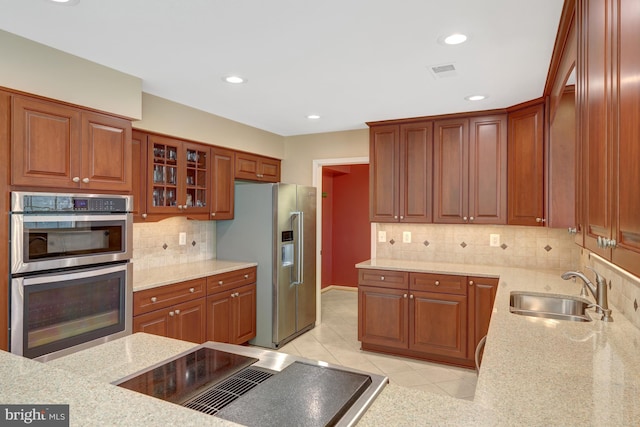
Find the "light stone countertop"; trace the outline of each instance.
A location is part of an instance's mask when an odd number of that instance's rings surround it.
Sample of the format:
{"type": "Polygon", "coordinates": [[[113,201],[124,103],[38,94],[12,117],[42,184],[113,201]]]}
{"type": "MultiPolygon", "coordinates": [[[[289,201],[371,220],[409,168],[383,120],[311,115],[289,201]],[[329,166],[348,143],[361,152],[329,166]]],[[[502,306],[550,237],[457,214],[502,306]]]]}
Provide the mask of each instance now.
{"type": "MultiPolygon", "coordinates": [[[[584,323],[519,316],[509,312],[510,291],[521,290],[538,292],[579,295],[581,284],[560,279],[561,271],[542,271],[512,268],[376,259],[357,264],[358,268],[365,268],[500,277],[473,405],[493,411],[497,419],[481,418],[469,423],[434,416],[431,408],[414,408],[411,415],[419,419],[432,419],[423,424],[471,425],[525,425],[529,426],[574,425],[597,425],[640,426],[640,331],[635,327],[613,307],[613,323],[599,321],[592,309],[589,313],[594,321],[584,323]]],[[[377,425],[373,418],[384,417],[384,408],[377,408],[377,400],[362,419],[362,425],[377,425]]],[[[466,411],[465,407],[451,405],[444,399],[442,416],[466,411]]]]}
{"type": "Polygon", "coordinates": [[[133,290],[134,292],[175,283],[209,276],[228,272],[245,268],[257,266],[256,262],[243,262],[212,259],[208,260],[143,269],[136,270],[134,262],[133,283],[133,290]]]}

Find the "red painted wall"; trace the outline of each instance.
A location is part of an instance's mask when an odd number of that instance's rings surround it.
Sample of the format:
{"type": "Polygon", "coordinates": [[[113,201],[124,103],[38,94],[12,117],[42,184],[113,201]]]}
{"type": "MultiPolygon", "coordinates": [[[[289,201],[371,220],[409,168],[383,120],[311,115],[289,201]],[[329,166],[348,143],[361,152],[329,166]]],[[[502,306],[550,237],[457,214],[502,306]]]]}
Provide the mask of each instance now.
{"type": "Polygon", "coordinates": [[[369,164],[363,165],[351,165],[347,167],[323,168],[323,191],[327,197],[323,198],[323,263],[322,288],[331,284],[356,287],[358,282],[355,264],[370,258],[369,188],[369,164]],[[325,270],[331,270],[329,277],[325,277],[325,270]],[[324,240],[324,234],[330,232],[331,236],[324,240]],[[330,224],[327,224],[327,215],[331,215],[330,224]],[[325,179],[327,183],[326,191],[324,185],[325,179]],[[324,249],[330,245],[331,250],[324,249]],[[328,262],[325,267],[325,258],[328,262]],[[324,169],[328,169],[326,175],[324,169]]]}

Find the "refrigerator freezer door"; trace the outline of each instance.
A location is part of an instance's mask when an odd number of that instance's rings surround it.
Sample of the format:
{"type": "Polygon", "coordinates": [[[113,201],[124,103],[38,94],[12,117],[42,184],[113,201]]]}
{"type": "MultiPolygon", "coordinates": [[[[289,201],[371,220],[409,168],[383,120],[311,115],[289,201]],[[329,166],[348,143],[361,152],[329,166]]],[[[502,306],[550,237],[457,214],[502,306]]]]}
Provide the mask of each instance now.
{"type": "Polygon", "coordinates": [[[303,232],[301,233],[304,237],[300,252],[303,256],[302,263],[302,282],[297,287],[297,325],[296,329],[300,331],[304,329],[312,327],[315,323],[316,317],[316,262],[315,258],[316,250],[316,187],[311,187],[297,186],[297,210],[302,213],[303,223],[303,232]]]}

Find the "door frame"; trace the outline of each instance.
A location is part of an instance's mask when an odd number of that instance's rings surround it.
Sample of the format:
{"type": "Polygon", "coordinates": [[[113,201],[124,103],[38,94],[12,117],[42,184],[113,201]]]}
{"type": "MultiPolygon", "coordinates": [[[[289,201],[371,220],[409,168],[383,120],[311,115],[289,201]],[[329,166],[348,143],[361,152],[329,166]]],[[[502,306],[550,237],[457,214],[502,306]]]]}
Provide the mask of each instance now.
{"type": "MultiPolygon", "coordinates": [[[[346,158],[314,159],[312,167],[312,185],[317,188],[316,213],[316,324],[320,324],[322,320],[321,317],[321,291],[322,259],[321,255],[322,241],[322,175],[324,166],[350,165],[353,164],[369,164],[369,157],[350,157],[346,158]]],[[[371,258],[375,258],[375,224],[371,222],[371,258]]]]}

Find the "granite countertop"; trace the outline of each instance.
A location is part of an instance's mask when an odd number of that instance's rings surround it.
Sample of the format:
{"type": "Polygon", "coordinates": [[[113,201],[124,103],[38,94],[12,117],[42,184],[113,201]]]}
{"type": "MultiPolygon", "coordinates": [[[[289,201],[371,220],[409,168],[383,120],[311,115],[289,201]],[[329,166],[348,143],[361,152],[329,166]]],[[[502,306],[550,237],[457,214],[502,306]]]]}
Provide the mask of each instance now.
{"type": "MultiPolygon", "coordinates": [[[[435,263],[409,262],[377,259],[361,263],[357,267],[482,276],[499,276],[500,280],[474,401],[462,400],[388,384],[360,421],[359,426],[422,425],[505,425],[547,426],[552,425],[640,425],[640,331],[614,309],[614,323],[605,323],[598,320],[582,323],[519,316],[509,313],[509,294],[513,289],[577,295],[581,285],[560,279],[560,271],[538,271],[523,269],[435,263]]],[[[0,402],[7,404],[70,404],[71,425],[133,425],[137,426],[174,425],[234,425],[229,422],[114,386],[110,383],[194,347],[191,343],[139,333],[94,347],[44,364],[0,351],[0,402]]]]}
{"type": "Polygon", "coordinates": [[[258,266],[256,262],[244,262],[210,259],[201,261],[136,270],[134,261],[133,286],[133,292],[184,281],[191,280],[241,269],[258,266]]]}

